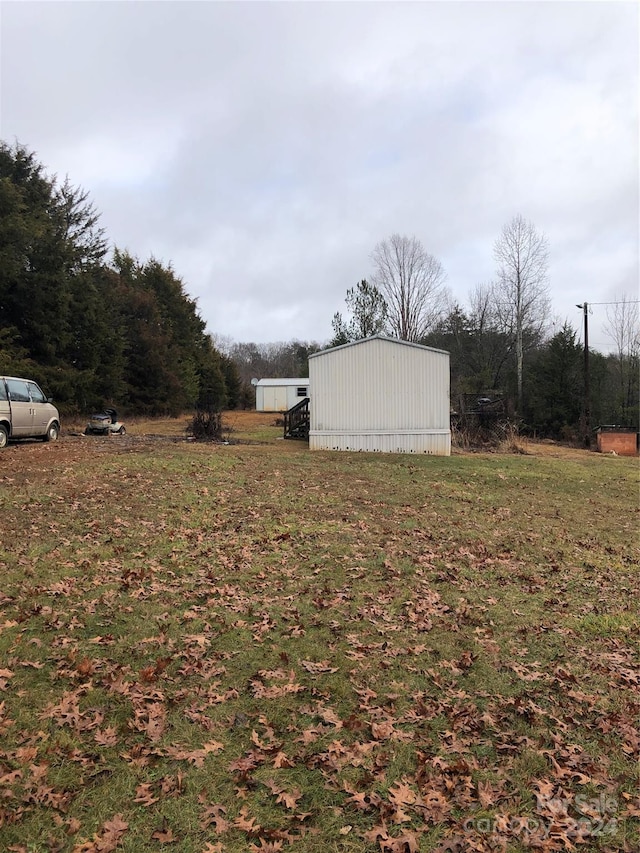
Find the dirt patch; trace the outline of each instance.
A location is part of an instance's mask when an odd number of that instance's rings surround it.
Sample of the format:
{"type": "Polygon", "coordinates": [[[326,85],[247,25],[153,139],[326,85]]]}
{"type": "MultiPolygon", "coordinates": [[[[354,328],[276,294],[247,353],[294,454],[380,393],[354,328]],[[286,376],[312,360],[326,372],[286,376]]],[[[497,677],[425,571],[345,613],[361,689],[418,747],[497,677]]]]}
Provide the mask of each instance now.
{"type": "Polygon", "coordinates": [[[80,434],[63,434],[58,441],[51,443],[44,443],[37,441],[28,441],[12,442],[1,451],[3,476],[0,476],[0,482],[19,482],[46,469],[54,468],[63,471],[67,468],[80,466],[90,458],[99,455],[115,455],[123,453],[142,452],[163,445],[185,442],[187,438],[177,438],[164,435],[126,436],[84,436],[80,434]]]}
{"type": "MultiPolygon", "coordinates": [[[[145,435],[172,436],[186,438],[193,416],[187,414],[176,418],[123,418],[127,434],[136,436],[145,435]]],[[[232,431],[245,431],[281,425],[282,416],[277,413],[269,413],[250,411],[227,411],[223,413],[223,428],[232,431]]],[[[63,435],[70,435],[83,433],[87,421],[75,420],[63,423],[63,435]]]]}
{"type": "MultiPolygon", "coordinates": [[[[52,443],[44,443],[38,440],[27,440],[10,443],[2,452],[3,472],[5,476],[0,476],[0,483],[27,478],[41,468],[54,465],[63,469],[68,466],[81,463],[87,458],[97,454],[113,454],[143,452],[153,448],[179,443],[195,443],[188,431],[192,416],[185,415],[178,418],[125,419],[126,435],[84,435],[85,422],[64,423],[59,440],[52,443]]],[[[233,443],[253,443],[244,436],[275,425],[277,414],[248,411],[237,412],[231,411],[223,414],[224,438],[233,443]]],[[[217,443],[211,442],[211,447],[215,447],[217,443]]]]}
{"type": "Polygon", "coordinates": [[[556,458],[570,460],[584,459],[586,457],[591,457],[595,454],[595,449],[580,448],[562,444],[558,442],[547,440],[535,441],[523,439],[519,439],[518,442],[524,448],[527,453],[531,455],[549,458],[556,458]]]}
{"type": "MultiPolygon", "coordinates": [[[[139,419],[125,419],[127,433],[123,436],[87,436],[83,434],[85,424],[77,422],[63,425],[60,439],[54,443],[44,443],[35,440],[12,443],[2,452],[4,473],[8,477],[37,468],[46,461],[46,466],[50,465],[53,456],[56,465],[67,466],[95,454],[141,452],[151,448],[192,441],[188,433],[191,417],[187,415],[177,418],[139,419]]],[[[252,444],[252,433],[259,439],[258,443],[276,443],[274,438],[264,435],[264,431],[273,430],[277,425],[279,414],[250,411],[230,411],[223,414],[224,438],[234,444],[252,444]]],[[[594,451],[563,445],[557,442],[519,439],[518,444],[526,455],[563,460],[576,460],[594,456],[594,451]]],[[[454,447],[451,452],[457,456],[465,455],[477,456],[478,452],[454,447]]],[[[281,448],[289,442],[278,442],[281,448]]],[[[491,451],[493,456],[501,451],[491,451]]],[[[481,455],[490,451],[478,451],[481,455]]],[[[607,454],[599,454],[603,459],[607,454]]]]}
{"type": "Polygon", "coordinates": [[[223,425],[233,430],[237,429],[242,431],[267,427],[282,426],[282,415],[275,413],[271,413],[251,411],[230,411],[223,414],[223,425]]]}

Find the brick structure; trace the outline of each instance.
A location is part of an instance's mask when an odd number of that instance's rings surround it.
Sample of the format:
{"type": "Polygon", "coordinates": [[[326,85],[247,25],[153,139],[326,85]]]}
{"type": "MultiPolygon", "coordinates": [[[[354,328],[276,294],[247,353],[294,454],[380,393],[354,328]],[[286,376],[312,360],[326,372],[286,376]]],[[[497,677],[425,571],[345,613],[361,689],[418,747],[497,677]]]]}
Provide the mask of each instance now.
{"type": "Polygon", "coordinates": [[[597,432],[597,451],[604,453],[609,453],[614,452],[618,455],[625,456],[636,456],[638,453],[638,443],[637,434],[634,430],[621,428],[604,427],[600,427],[597,432]]]}

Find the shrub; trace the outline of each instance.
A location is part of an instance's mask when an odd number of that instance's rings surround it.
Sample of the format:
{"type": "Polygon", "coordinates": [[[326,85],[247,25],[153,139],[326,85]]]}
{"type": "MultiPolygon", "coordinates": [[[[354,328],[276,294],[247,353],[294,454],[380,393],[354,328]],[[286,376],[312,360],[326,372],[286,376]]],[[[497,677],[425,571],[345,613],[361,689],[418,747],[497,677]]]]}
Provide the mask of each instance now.
{"type": "Polygon", "coordinates": [[[197,440],[222,441],[222,413],[219,411],[210,411],[198,410],[188,428],[188,432],[197,440]]]}

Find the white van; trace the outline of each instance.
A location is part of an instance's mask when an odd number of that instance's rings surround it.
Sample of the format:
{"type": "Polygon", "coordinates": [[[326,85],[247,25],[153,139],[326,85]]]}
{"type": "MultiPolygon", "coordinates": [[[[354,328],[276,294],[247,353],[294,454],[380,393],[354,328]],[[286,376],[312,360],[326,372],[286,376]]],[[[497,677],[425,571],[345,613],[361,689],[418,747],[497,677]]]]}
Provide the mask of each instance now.
{"type": "Polygon", "coordinates": [[[60,430],[59,412],[34,381],[14,377],[0,376],[0,450],[6,446],[9,439],[30,438],[41,438],[45,441],[53,441],[58,438],[60,430]]]}

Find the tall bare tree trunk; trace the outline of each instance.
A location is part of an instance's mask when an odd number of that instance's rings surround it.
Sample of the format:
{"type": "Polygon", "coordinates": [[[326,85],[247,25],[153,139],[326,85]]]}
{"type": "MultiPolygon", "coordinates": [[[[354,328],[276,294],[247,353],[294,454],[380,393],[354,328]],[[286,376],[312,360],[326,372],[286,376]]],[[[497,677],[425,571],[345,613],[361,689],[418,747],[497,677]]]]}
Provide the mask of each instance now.
{"type": "Polygon", "coordinates": [[[637,423],[637,411],[639,394],[640,340],[640,310],[637,302],[622,294],[612,306],[606,309],[607,320],[603,330],[615,342],[615,359],[617,379],[619,386],[616,403],[616,416],[627,424],[637,423]]]}
{"type": "Polygon", "coordinates": [[[446,303],[445,272],[440,262],[426,251],[419,240],[395,234],[377,245],[372,254],[374,266],[373,283],[382,295],[387,307],[387,326],[391,334],[401,339],[416,342],[422,340],[441,318],[446,303]]]}
{"type": "Polygon", "coordinates": [[[496,308],[503,330],[515,338],[517,385],[517,400],[518,414],[522,415],[524,408],[523,377],[524,373],[524,332],[541,333],[545,323],[548,306],[548,251],[546,238],[537,232],[534,226],[518,215],[505,225],[494,247],[494,256],[498,264],[498,280],[494,287],[496,308]]]}

